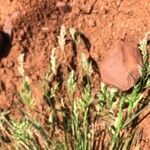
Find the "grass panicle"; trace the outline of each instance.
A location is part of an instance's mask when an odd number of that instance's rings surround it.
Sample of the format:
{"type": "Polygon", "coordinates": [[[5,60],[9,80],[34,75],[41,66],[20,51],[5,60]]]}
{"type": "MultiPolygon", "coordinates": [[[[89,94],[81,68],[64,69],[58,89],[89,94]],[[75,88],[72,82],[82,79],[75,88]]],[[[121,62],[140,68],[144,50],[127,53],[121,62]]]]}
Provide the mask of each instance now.
{"type": "Polygon", "coordinates": [[[31,106],[29,107],[33,107],[34,103],[34,98],[33,100],[32,92],[28,76],[25,74],[24,65],[24,54],[21,54],[18,59],[18,70],[20,74],[22,77],[22,84],[20,92],[20,98],[21,102],[22,102],[26,105],[31,106]]]}

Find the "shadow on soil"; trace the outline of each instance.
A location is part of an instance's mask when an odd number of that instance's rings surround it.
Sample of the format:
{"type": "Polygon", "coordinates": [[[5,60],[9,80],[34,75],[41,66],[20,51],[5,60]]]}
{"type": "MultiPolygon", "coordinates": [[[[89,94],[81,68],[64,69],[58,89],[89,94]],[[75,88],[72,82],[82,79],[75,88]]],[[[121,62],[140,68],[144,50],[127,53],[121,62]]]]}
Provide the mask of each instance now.
{"type": "Polygon", "coordinates": [[[11,39],[9,35],[7,33],[1,32],[1,34],[3,38],[2,47],[0,51],[0,59],[4,57],[7,57],[10,51],[11,45],[12,47],[11,43],[11,39]]]}

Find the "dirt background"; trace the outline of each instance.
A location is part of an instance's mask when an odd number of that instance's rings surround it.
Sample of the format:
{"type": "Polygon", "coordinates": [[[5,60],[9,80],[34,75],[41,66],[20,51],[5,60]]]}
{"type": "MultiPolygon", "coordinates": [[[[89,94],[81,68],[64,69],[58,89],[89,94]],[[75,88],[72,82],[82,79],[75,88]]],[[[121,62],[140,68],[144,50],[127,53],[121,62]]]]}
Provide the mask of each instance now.
{"type": "MultiPolygon", "coordinates": [[[[131,41],[138,44],[140,39],[142,39],[146,32],[150,31],[150,0],[85,0],[65,0],[61,1],[55,0],[0,0],[0,22],[1,28],[4,28],[9,34],[12,32],[12,47],[6,51],[0,50],[0,109],[2,110],[8,108],[17,103],[18,95],[16,91],[20,90],[21,77],[17,69],[18,65],[17,58],[22,52],[26,52],[25,67],[27,73],[30,78],[33,91],[37,106],[41,110],[41,95],[38,87],[39,83],[43,78],[46,71],[49,65],[49,58],[51,50],[53,47],[57,46],[57,36],[59,33],[59,29],[63,23],[66,27],[74,27],[85,35],[89,41],[89,48],[91,57],[96,61],[99,67],[99,63],[105,56],[106,52],[110,49],[113,41],[117,39],[122,39],[126,41],[131,41]]],[[[150,139],[150,124],[149,126],[150,117],[148,116],[141,122],[140,126],[143,130],[144,140],[147,144],[147,149],[150,149],[149,141],[150,139]]]]}

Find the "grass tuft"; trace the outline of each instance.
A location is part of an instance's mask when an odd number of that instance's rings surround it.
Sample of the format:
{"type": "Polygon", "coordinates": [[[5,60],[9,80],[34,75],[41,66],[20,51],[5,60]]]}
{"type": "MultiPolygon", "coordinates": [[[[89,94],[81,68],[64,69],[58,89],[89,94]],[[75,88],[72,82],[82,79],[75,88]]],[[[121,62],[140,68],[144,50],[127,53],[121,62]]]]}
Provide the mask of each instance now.
{"type": "MultiPolygon", "coordinates": [[[[146,96],[142,93],[150,87],[150,70],[149,55],[147,50],[148,40],[147,42],[148,34],[146,35],[139,45],[143,58],[143,66],[141,69],[141,74],[142,76],[138,83],[133,88],[130,92],[121,92],[117,89],[108,87],[103,83],[98,87],[99,91],[95,92],[93,85],[95,79],[93,75],[95,73],[92,67],[92,63],[88,61],[85,54],[81,53],[80,59],[82,70],[82,74],[79,74],[78,71],[71,69],[69,62],[64,66],[70,66],[64,72],[60,73],[59,67],[62,62],[58,62],[56,54],[56,48],[52,49],[50,60],[49,68],[42,82],[43,102],[42,110],[32,109],[24,109],[18,110],[23,114],[21,119],[15,119],[11,117],[11,112],[14,110],[8,111],[4,111],[0,113],[0,146],[3,150],[5,147],[18,150],[42,150],[40,149],[49,150],[89,150],[106,149],[113,150],[132,149],[136,148],[140,149],[139,140],[140,142],[141,133],[136,126],[139,120],[139,116],[149,105],[149,100],[147,103],[148,95],[146,96]],[[33,114],[37,114],[36,119],[33,114]]],[[[20,99],[24,106],[29,106],[33,108],[34,104],[34,99],[32,94],[32,90],[30,85],[29,78],[26,74],[24,67],[24,54],[21,54],[18,59],[18,70],[22,78],[22,84],[20,92],[19,90],[20,99]]],[[[73,45],[75,44],[77,50],[79,45],[79,41],[77,37],[77,31],[73,28],[66,29],[63,25],[60,30],[60,34],[58,37],[58,44],[64,55],[66,41],[66,37],[70,37],[73,45]]]]}

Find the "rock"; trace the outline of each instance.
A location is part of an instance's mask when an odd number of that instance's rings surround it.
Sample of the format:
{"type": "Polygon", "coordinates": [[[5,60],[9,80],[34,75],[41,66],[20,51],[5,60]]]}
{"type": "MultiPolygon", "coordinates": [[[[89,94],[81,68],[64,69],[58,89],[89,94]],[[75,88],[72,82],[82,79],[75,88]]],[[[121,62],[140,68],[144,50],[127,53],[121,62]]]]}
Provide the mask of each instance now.
{"type": "Polygon", "coordinates": [[[122,91],[126,91],[133,87],[136,82],[138,81],[141,76],[140,72],[140,68],[142,65],[142,59],[139,49],[138,51],[137,45],[131,42],[127,42],[119,40],[116,40],[112,45],[111,50],[109,51],[104,59],[100,64],[100,66],[101,78],[103,82],[111,86],[113,86],[121,90],[122,91]]]}

